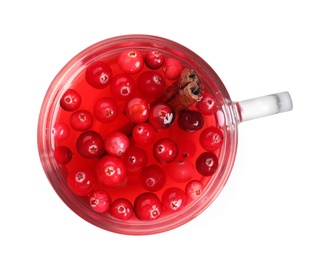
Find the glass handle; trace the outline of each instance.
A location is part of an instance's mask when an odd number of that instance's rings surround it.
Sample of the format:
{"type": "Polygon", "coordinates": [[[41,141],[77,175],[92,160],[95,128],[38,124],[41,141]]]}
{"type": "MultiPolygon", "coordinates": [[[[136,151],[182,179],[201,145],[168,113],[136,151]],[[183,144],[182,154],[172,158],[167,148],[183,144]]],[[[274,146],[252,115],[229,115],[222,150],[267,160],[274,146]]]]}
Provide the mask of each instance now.
{"type": "Polygon", "coordinates": [[[255,119],[275,114],[285,112],[292,110],[293,106],[292,100],[290,94],[287,92],[283,92],[260,97],[255,98],[242,101],[236,103],[240,119],[240,122],[244,122],[253,119],[255,119]]]}

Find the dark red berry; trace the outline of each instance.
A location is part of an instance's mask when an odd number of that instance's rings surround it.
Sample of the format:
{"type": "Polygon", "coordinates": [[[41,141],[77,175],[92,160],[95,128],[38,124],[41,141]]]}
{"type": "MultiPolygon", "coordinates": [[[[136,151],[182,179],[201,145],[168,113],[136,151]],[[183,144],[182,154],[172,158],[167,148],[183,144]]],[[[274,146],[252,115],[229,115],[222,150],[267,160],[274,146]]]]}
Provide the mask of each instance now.
{"type": "Polygon", "coordinates": [[[155,192],[163,188],[166,182],[166,175],[164,171],[160,166],[156,165],[149,165],[141,172],[140,177],[140,182],[143,187],[144,188],[149,191],[154,192],[155,192]]]}
{"type": "Polygon", "coordinates": [[[204,188],[204,187],[203,183],[197,180],[193,180],[189,182],[188,182],[186,186],[185,191],[188,197],[192,199],[196,199],[202,196],[204,188]]]}
{"type": "Polygon", "coordinates": [[[223,142],[223,132],[218,128],[214,126],[212,126],[205,128],[201,133],[199,139],[201,145],[205,150],[210,151],[214,151],[220,147],[222,147],[221,146],[223,142]]]}
{"type": "Polygon", "coordinates": [[[149,117],[149,123],[154,127],[159,130],[164,129],[170,127],[174,120],[175,116],[172,107],[167,104],[165,104],[159,103],[152,106],[150,110],[149,117]]]}
{"type": "Polygon", "coordinates": [[[66,124],[62,122],[57,122],[59,123],[55,123],[52,129],[52,133],[55,140],[58,141],[64,140],[69,136],[70,130],[69,126],[66,124]]]}
{"type": "Polygon", "coordinates": [[[118,106],[115,100],[109,97],[105,97],[100,99],[94,104],[94,106],[93,113],[95,118],[99,121],[103,123],[109,123],[117,119],[119,114],[118,106]]]}
{"type": "Polygon", "coordinates": [[[108,187],[115,187],[119,185],[125,180],[126,176],[126,168],[124,162],[118,157],[113,156],[109,155],[107,155],[103,157],[96,163],[95,168],[95,172],[98,179],[101,183],[108,187]]]}
{"type": "Polygon", "coordinates": [[[201,98],[196,104],[197,109],[203,114],[206,115],[211,115],[215,113],[217,109],[217,105],[215,97],[212,94],[204,92],[201,94],[201,98]]]}
{"type": "Polygon", "coordinates": [[[96,61],[89,65],[86,70],[85,75],[86,80],[90,86],[95,87],[93,88],[101,89],[107,86],[109,86],[108,85],[112,78],[112,71],[109,65],[106,63],[102,61],[96,61]]]}
{"type": "Polygon", "coordinates": [[[155,129],[151,124],[147,123],[139,123],[133,128],[132,135],[135,142],[139,145],[145,146],[154,142],[156,134],[156,130],[155,129]]]}
{"type": "Polygon", "coordinates": [[[110,214],[114,217],[118,219],[124,220],[128,220],[133,214],[133,207],[130,201],[124,198],[119,198],[117,199],[111,203],[110,208],[110,214]]]}
{"type": "Polygon", "coordinates": [[[139,147],[133,146],[131,146],[126,152],[123,157],[125,165],[127,169],[127,171],[132,173],[135,172],[141,171],[146,166],[148,161],[148,157],[147,152],[143,149],[139,147]]]}
{"type": "Polygon", "coordinates": [[[146,100],[142,98],[136,97],[137,98],[133,98],[126,103],[124,110],[124,114],[128,119],[130,121],[133,123],[140,123],[144,122],[148,119],[149,115],[149,105],[147,101],[146,100]]]}
{"type": "Polygon", "coordinates": [[[195,172],[195,168],[191,161],[187,160],[181,160],[173,162],[171,164],[167,165],[166,170],[169,177],[176,182],[181,183],[187,182],[188,181],[193,177],[195,172]]]}
{"type": "Polygon", "coordinates": [[[199,173],[204,176],[209,176],[214,175],[218,167],[218,159],[216,155],[214,153],[210,152],[203,152],[203,153],[199,155],[199,156],[196,160],[196,168],[199,173]]]}
{"type": "Polygon", "coordinates": [[[85,196],[89,194],[93,189],[95,185],[95,175],[92,171],[84,170],[76,170],[74,171],[70,171],[67,176],[67,183],[72,192],[80,196],[85,196]]]}
{"type": "Polygon", "coordinates": [[[162,212],[162,204],[161,202],[155,193],[147,192],[141,194],[136,197],[134,204],[134,212],[136,216],[139,220],[154,220],[159,218],[162,212]]]}
{"type": "Polygon", "coordinates": [[[135,74],[139,72],[142,68],[144,64],[144,59],[141,53],[142,52],[140,52],[136,50],[128,50],[123,52],[119,55],[118,62],[119,67],[124,73],[129,74],[135,74]]]}
{"type": "Polygon", "coordinates": [[[76,146],[78,153],[82,156],[86,158],[97,158],[101,157],[104,153],[105,152],[104,147],[104,142],[100,134],[94,131],[90,130],[87,131],[82,133],[78,138],[76,142],[76,146]]]}
{"type": "Polygon", "coordinates": [[[124,74],[120,74],[113,77],[113,78],[110,84],[110,89],[112,97],[117,99],[120,100],[125,100],[129,99],[134,95],[136,90],[136,86],[135,82],[131,76],[124,74]]]}
{"type": "Polygon", "coordinates": [[[180,61],[174,58],[170,58],[172,57],[165,59],[162,69],[163,69],[165,78],[169,79],[170,80],[175,80],[180,77],[182,70],[182,65],[180,61]]]}
{"type": "Polygon", "coordinates": [[[104,140],[104,145],[106,152],[112,155],[119,156],[123,155],[127,150],[129,148],[130,142],[128,138],[124,133],[117,131],[116,131],[108,134],[104,140]]]}
{"type": "Polygon", "coordinates": [[[201,129],[204,125],[204,119],[201,113],[197,111],[193,110],[184,110],[180,112],[178,119],[178,124],[181,129],[189,132],[193,132],[201,129]]]}
{"type": "Polygon", "coordinates": [[[166,85],[163,76],[159,73],[155,71],[147,71],[140,74],[137,81],[137,87],[143,96],[147,98],[156,99],[161,96],[164,92],[166,88],[166,85]]]}
{"type": "Polygon", "coordinates": [[[171,188],[166,189],[163,194],[161,199],[164,209],[165,209],[171,212],[176,212],[182,209],[187,203],[187,197],[185,192],[179,188],[175,187],[171,187],[171,188]]]}
{"type": "Polygon", "coordinates": [[[70,149],[68,147],[64,146],[59,146],[55,148],[54,153],[54,157],[56,162],[64,165],[70,162],[72,158],[72,153],[70,149]]]}
{"type": "Polygon", "coordinates": [[[161,163],[169,163],[173,161],[177,158],[178,154],[178,147],[175,141],[169,138],[162,138],[160,139],[154,143],[153,148],[153,154],[156,160],[161,163]]]}
{"type": "Polygon", "coordinates": [[[91,208],[95,211],[101,213],[107,212],[110,206],[111,200],[111,198],[109,194],[102,190],[96,190],[92,192],[89,197],[89,203],[91,208]]]}
{"type": "Polygon", "coordinates": [[[89,111],[85,110],[78,110],[74,112],[73,113],[70,118],[70,124],[73,129],[77,131],[83,131],[87,130],[92,126],[93,122],[93,117],[91,113],[89,111]]]}
{"type": "Polygon", "coordinates": [[[145,60],[144,60],[147,67],[151,69],[156,70],[160,68],[163,64],[164,60],[164,56],[163,55],[160,51],[156,50],[151,50],[153,51],[149,51],[145,56],[145,60]]]}
{"type": "Polygon", "coordinates": [[[76,110],[80,107],[81,103],[81,98],[80,94],[76,91],[72,89],[68,89],[63,95],[60,100],[60,105],[64,110],[68,111],[72,111],[76,110]]]}

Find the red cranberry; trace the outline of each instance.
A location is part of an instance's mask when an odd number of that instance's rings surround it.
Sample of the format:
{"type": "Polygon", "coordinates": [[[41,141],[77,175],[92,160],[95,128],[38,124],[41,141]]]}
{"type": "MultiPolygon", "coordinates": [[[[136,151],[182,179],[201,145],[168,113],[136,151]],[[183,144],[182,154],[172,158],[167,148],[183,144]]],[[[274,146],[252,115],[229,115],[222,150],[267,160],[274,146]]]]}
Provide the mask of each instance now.
{"type": "Polygon", "coordinates": [[[136,87],[135,82],[131,76],[124,74],[120,74],[112,78],[110,85],[111,96],[119,100],[126,100],[132,97],[135,93],[136,87]]]}
{"type": "Polygon", "coordinates": [[[222,146],[223,140],[223,135],[222,131],[218,128],[214,126],[212,126],[205,128],[201,133],[199,139],[201,146],[208,151],[213,151],[217,149],[222,146]]]}
{"type": "Polygon", "coordinates": [[[147,71],[142,73],[141,73],[137,81],[137,87],[138,89],[144,97],[149,98],[155,99],[161,96],[164,92],[166,88],[166,85],[163,76],[159,73],[155,71],[147,71]]]}
{"type": "Polygon", "coordinates": [[[202,196],[204,188],[204,187],[203,183],[197,180],[193,180],[189,182],[188,182],[186,186],[185,191],[188,197],[192,199],[197,199],[197,198],[202,196]]]}
{"type": "Polygon", "coordinates": [[[133,128],[133,132],[132,135],[135,142],[139,145],[145,146],[154,142],[156,134],[156,130],[155,129],[151,124],[145,123],[139,123],[133,128]]]}
{"type": "Polygon", "coordinates": [[[190,161],[186,160],[181,160],[173,162],[167,166],[166,170],[169,177],[176,182],[181,183],[187,182],[188,181],[193,177],[195,172],[195,168],[193,164],[190,161]]]}
{"type": "Polygon", "coordinates": [[[194,141],[190,139],[178,138],[181,140],[178,140],[179,154],[179,156],[180,160],[185,159],[190,159],[194,157],[196,153],[197,150],[196,145],[194,141]]]}
{"type": "Polygon", "coordinates": [[[163,69],[165,78],[169,79],[170,80],[174,80],[180,77],[182,70],[182,65],[180,61],[174,58],[170,58],[172,57],[165,59],[163,66],[163,69]]]}
{"type": "Polygon", "coordinates": [[[117,131],[111,133],[109,133],[104,140],[104,145],[106,152],[107,152],[112,155],[119,156],[123,155],[127,150],[128,149],[130,144],[129,140],[127,136],[121,132],[117,131]]]}
{"type": "Polygon", "coordinates": [[[109,155],[102,157],[96,164],[95,168],[95,172],[99,181],[103,184],[108,187],[115,187],[119,185],[125,180],[126,176],[126,168],[124,162],[118,157],[113,156],[109,155]]]}
{"type": "Polygon", "coordinates": [[[162,204],[161,202],[155,193],[147,192],[141,194],[136,197],[134,204],[134,212],[136,216],[139,220],[154,220],[159,218],[162,212],[162,204]]]}
{"type": "Polygon", "coordinates": [[[213,95],[209,93],[203,92],[201,96],[201,98],[196,104],[197,109],[203,114],[206,115],[211,115],[215,113],[217,109],[215,97],[213,95]]]}
{"type": "Polygon", "coordinates": [[[91,171],[87,171],[77,170],[75,171],[70,171],[67,176],[67,182],[68,186],[72,192],[73,192],[77,195],[81,196],[85,196],[89,194],[93,189],[95,185],[95,176],[93,172],[91,171]]]}
{"type": "Polygon", "coordinates": [[[164,171],[160,166],[154,165],[148,165],[141,173],[140,178],[140,182],[145,189],[152,192],[155,192],[163,188],[166,182],[166,175],[164,171]]]}
{"type": "Polygon", "coordinates": [[[199,130],[203,127],[204,123],[204,119],[201,113],[197,111],[193,110],[184,110],[180,112],[178,119],[178,124],[181,129],[189,132],[193,132],[199,130]]]}
{"type": "Polygon", "coordinates": [[[124,220],[128,220],[133,214],[133,209],[132,205],[130,201],[124,198],[119,198],[117,199],[111,203],[110,208],[110,214],[114,217],[118,219],[124,220]]]}
{"type": "Polygon", "coordinates": [[[70,130],[69,126],[66,124],[62,122],[57,122],[59,123],[55,123],[52,129],[52,133],[54,137],[55,140],[59,141],[64,140],[69,136],[70,130]]]}
{"type": "Polygon", "coordinates": [[[89,202],[92,209],[97,212],[102,213],[106,212],[109,209],[111,201],[111,198],[109,194],[102,190],[96,190],[92,192],[89,197],[89,202]]]}
{"type": "Polygon", "coordinates": [[[149,113],[149,105],[147,101],[146,100],[142,98],[137,97],[130,100],[129,100],[125,106],[124,111],[125,116],[129,119],[128,120],[134,123],[140,123],[144,122],[148,119],[149,113]]]}
{"type": "Polygon", "coordinates": [[[172,139],[168,138],[162,138],[155,142],[153,146],[153,154],[156,160],[161,163],[169,163],[173,161],[177,158],[178,152],[178,147],[176,143],[172,139]]]}
{"type": "Polygon", "coordinates": [[[82,156],[86,158],[98,158],[102,156],[104,152],[104,142],[100,134],[94,131],[90,130],[87,131],[82,133],[78,138],[76,142],[76,146],[78,153],[82,156]]]}
{"type": "Polygon", "coordinates": [[[139,147],[133,146],[131,146],[126,152],[124,155],[124,162],[128,172],[136,172],[142,170],[147,164],[148,160],[148,156],[145,150],[139,147]]]}
{"type": "Polygon", "coordinates": [[[174,120],[175,115],[173,110],[172,107],[167,104],[162,104],[159,103],[152,106],[150,110],[149,117],[149,123],[154,127],[159,130],[164,129],[170,127],[174,120]]]}
{"type": "Polygon", "coordinates": [[[135,50],[128,50],[123,52],[119,55],[118,62],[119,67],[124,73],[129,74],[135,74],[139,72],[142,68],[144,64],[144,59],[142,55],[139,51],[135,50]]]}
{"type": "Polygon", "coordinates": [[[64,146],[59,146],[55,148],[54,153],[54,158],[57,163],[65,165],[66,164],[70,162],[72,158],[72,153],[70,149],[68,147],[64,146]]]}
{"type": "Polygon", "coordinates": [[[95,118],[99,121],[103,123],[109,123],[117,119],[119,114],[118,107],[118,106],[115,100],[109,97],[105,97],[100,99],[95,103],[93,113],[95,118]]]}
{"type": "Polygon", "coordinates": [[[74,112],[73,113],[70,118],[70,124],[73,129],[77,131],[83,131],[87,130],[92,126],[93,122],[93,117],[91,113],[89,111],[85,110],[78,110],[74,112]]]}
{"type": "Polygon", "coordinates": [[[199,155],[199,156],[196,160],[196,168],[199,173],[204,176],[209,176],[213,175],[216,171],[218,167],[218,159],[216,155],[214,153],[210,152],[203,152],[203,153],[199,155]]]}
{"type": "Polygon", "coordinates": [[[157,70],[158,69],[162,66],[164,61],[164,57],[162,53],[160,51],[156,50],[151,50],[153,51],[149,51],[145,56],[145,60],[144,60],[147,67],[153,70],[157,70]]]}
{"type": "Polygon", "coordinates": [[[112,78],[112,72],[110,66],[106,63],[102,61],[96,61],[89,65],[87,69],[86,68],[85,76],[86,80],[90,86],[95,87],[93,88],[101,89],[107,86],[109,86],[108,85],[112,78]]]}
{"type": "Polygon", "coordinates": [[[164,208],[169,211],[172,212],[176,212],[182,209],[187,203],[187,197],[185,192],[179,188],[175,187],[171,187],[171,188],[166,189],[163,194],[161,200],[164,208]]]}
{"type": "Polygon", "coordinates": [[[69,111],[73,111],[78,109],[81,104],[81,98],[80,94],[76,91],[72,89],[68,89],[63,95],[60,100],[60,105],[64,110],[69,111]]]}

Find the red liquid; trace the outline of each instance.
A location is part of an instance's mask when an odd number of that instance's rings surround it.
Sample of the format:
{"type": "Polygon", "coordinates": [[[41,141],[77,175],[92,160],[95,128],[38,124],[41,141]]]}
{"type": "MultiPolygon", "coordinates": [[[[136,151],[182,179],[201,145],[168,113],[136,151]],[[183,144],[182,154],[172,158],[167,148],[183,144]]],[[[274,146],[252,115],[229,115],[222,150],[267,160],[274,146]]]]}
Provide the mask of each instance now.
{"type": "MultiPolygon", "coordinates": [[[[164,137],[168,137],[176,141],[179,147],[179,154],[177,160],[189,160],[194,166],[198,156],[205,151],[199,143],[199,137],[201,132],[208,126],[217,126],[215,115],[204,116],[204,125],[202,129],[194,132],[188,132],[179,128],[177,118],[177,116],[172,125],[168,129],[157,131],[156,140],[164,137]],[[196,152],[191,158],[186,158],[186,154],[181,152],[194,145],[196,152]]],[[[103,97],[110,97],[111,95],[109,86],[102,89],[97,89],[90,86],[85,79],[85,72],[86,68],[83,68],[71,83],[69,88],[74,89],[81,95],[82,101],[78,110],[84,109],[93,113],[93,106],[96,101],[103,97]]],[[[99,188],[106,191],[111,197],[112,201],[118,198],[125,198],[134,203],[135,198],[142,193],[147,192],[142,186],[139,181],[139,176],[142,172],[129,172],[124,182],[118,186],[113,188],[108,188],[97,181],[95,189],[99,188]]],[[[78,152],[76,148],[76,143],[77,139],[82,132],[76,131],[70,127],[70,133],[67,139],[60,141],[55,141],[55,146],[65,146],[69,147],[73,154],[71,161],[62,167],[65,171],[61,173],[64,179],[69,171],[77,169],[82,170],[86,169],[93,170],[98,158],[92,159],[83,158],[78,152]]],[[[93,130],[101,134],[103,140],[107,134],[121,129],[128,125],[129,121],[123,114],[124,106],[127,101],[118,101],[119,113],[118,119],[110,123],[102,123],[94,119],[93,126],[88,130],[93,130]]],[[[166,183],[163,188],[155,193],[160,198],[166,189],[172,187],[177,187],[184,190],[188,182],[178,183],[172,180],[168,175],[167,164],[158,163],[154,157],[152,151],[153,144],[141,148],[146,150],[148,157],[148,161],[147,165],[156,164],[163,168],[167,174],[166,183]]],[[[111,58],[106,57],[99,59],[108,63],[112,71],[113,76],[122,73],[117,64],[117,56],[111,58]]],[[[60,108],[57,115],[55,123],[60,122],[70,125],[70,119],[72,112],[66,111],[60,108]]],[[[205,177],[196,171],[191,180],[198,180],[205,184],[209,181],[210,177],[205,177]]],[[[136,81],[139,75],[143,72],[149,70],[145,65],[139,73],[130,76],[136,81]]],[[[165,79],[167,87],[175,81],[165,79]]],[[[142,97],[141,92],[137,91],[133,97],[142,97]]],[[[131,145],[137,145],[130,136],[131,145]]],[[[197,110],[194,104],[188,109],[197,110]]],[[[162,69],[156,70],[163,75],[162,69]]],[[[218,157],[220,149],[215,152],[218,157]]],[[[83,200],[88,203],[86,195],[83,200]]],[[[144,57],[146,51],[141,50],[144,57]]],[[[172,214],[163,211],[162,214],[172,214]]],[[[151,103],[155,100],[147,100],[151,103]]],[[[134,214],[132,218],[136,218],[134,214]]]]}

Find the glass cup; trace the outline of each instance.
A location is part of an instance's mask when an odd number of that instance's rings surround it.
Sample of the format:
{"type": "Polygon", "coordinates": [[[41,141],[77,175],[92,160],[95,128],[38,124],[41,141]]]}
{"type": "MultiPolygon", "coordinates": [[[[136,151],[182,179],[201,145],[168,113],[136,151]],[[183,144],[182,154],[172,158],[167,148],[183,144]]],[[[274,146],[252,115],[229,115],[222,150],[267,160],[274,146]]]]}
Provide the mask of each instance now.
{"type": "MultiPolygon", "coordinates": [[[[40,159],[46,175],[52,186],[64,203],[80,217],[92,224],[103,229],[121,234],[136,235],[145,235],[163,232],[176,228],[188,222],[203,212],[216,198],[223,188],[230,175],[235,159],[238,142],[238,125],[245,121],[292,110],[292,102],[288,91],[238,102],[232,101],[223,83],[213,69],[199,56],[187,48],[173,41],[159,37],[147,35],[125,35],[107,39],[94,44],[82,51],[69,61],[55,77],[49,87],[44,99],[39,116],[38,131],[38,146],[40,159]],[[222,132],[223,141],[221,147],[212,152],[217,155],[218,167],[210,176],[202,176],[196,172],[193,178],[198,179],[204,185],[195,199],[187,198],[184,207],[174,212],[168,212],[162,204],[161,213],[158,218],[151,220],[142,220],[137,218],[135,212],[129,219],[124,220],[111,215],[109,209],[102,213],[93,210],[89,203],[89,194],[80,196],[73,192],[67,182],[67,176],[72,166],[76,168],[78,164],[89,165],[89,169],[101,158],[87,159],[81,161],[74,144],[77,137],[82,131],[74,131],[71,127],[55,129],[55,125],[61,120],[69,125],[69,117],[72,112],[61,111],[60,100],[65,91],[78,85],[85,89],[82,93],[82,101],[91,113],[93,112],[90,108],[96,100],[104,94],[109,96],[109,86],[102,89],[95,89],[88,85],[84,78],[86,69],[97,60],[106,61],[110,66],[113,72],[113,76],[118,75],[114,71],[119,69],[115,63],[121,53],[128,50],[136,50],[142,53],[144,57],[147,52],[154,50],[163,54],[164,58],[175,58],[186,68],[194,70],[199,77],[199,84],[202,88],[202,93],[211,93],[216,103],[216,110],[212,115],[204,116],[206,124],[215,124],[222,132]],[[57,146],[63,144],[70,146],[72,157],[71,162],[67,163],[58,162],[55,153],[57,146]],[[56,139],[57,134],[65,140],[60,142],[56,139]]],[[[141,171],[128,173],[126,178],[119,186],[105,189],[106,193],[118,194],[117,190],[121,188],[133,206],[138,193],[144,193],[146,189],[139,188],[134,184],[141,174],[141,171]]],[[[193,133],[192,143],[188,142],[190,151],[196,150],[190,159],[193,166],[198,156],[205,151],[199,143],[199,135],[202,130],[198,130],[193,133]]],[[[186,193],[186,186],[190,180],[177,182],[170,180],[158,192],[152,192],[162,201],[163,192],[170,187],[177,186],[186,193]]],[[[181,142],[182,137],[190,139],[190,132],[177,129],[176,142],[181,142]]],[[[163,163],[157,162],[152,156],[151,146],[142,148],[147,151],[150,163],[165,167],[163,163]]],[[[94,122],[91,129],[101,132],[103,126],[110,128],[109,124],[94,122]]],[[[130,76],[136,81],[142,72],[138,72],[130,76]]],[[[170,136],[174,136],[172,127],[165,130],[170,136]]],[[[163,76],[166,68],[161,67],[158,71],[163,76]]],[[[188,110],[197,110],[194,103],[188,110]]],[[[116,199],[116,195],[112,195],[109,203],[116,199]]],[[[116,121],[124,119],[123,112],[116,121]]],[[[165,79],[166,82],[172,82],[172,79],[165,79]]],[[[145,64],[142,70],[147,70],[145,64]]],[[[167,171],[165,178],[169,178],[167,171]]],[[[124,104],[122,100],[119,105],[124,104]]]]}

